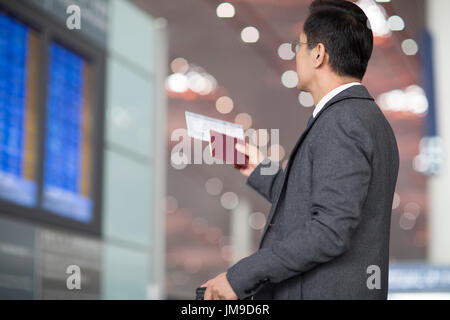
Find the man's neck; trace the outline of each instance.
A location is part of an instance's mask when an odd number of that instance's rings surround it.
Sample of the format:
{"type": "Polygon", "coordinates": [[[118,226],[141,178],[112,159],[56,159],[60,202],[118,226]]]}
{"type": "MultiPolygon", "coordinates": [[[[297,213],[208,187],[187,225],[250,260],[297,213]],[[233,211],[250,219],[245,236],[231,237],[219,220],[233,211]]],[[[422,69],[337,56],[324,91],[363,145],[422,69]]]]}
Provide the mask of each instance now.
{"type": "Polygon", "coordinates": [[[361,82],[359,79],[355,78],[340,78],[333,81],[327,81],[320,83],[318,83],[311,88],[311,92],[310,92],[312,96],[314,101],[314,105],[318,106],[317,105],[322,98],[328,93],[338,87],[345,84],[355,82],[361,82]]]}

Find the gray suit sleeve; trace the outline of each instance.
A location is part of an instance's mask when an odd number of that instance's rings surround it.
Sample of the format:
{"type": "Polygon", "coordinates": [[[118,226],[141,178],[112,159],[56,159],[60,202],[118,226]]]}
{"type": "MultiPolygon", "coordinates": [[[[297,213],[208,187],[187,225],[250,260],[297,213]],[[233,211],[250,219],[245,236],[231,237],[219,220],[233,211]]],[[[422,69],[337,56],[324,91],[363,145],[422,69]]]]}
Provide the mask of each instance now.
{"type": "MultiPolygon", "coordinates": [[[[262,248],[255,253],[241,260],[227,270],[227,278],[238,297],[242,299],[254,294],[262,288],[266,282],[277,283],[296,275],[301,274],[320,264],[325,263],[342,254],[349,248],[352,234],[360,220],[362,207],[366,198],[371,177],[371,162],[373,151],[372,142],[369,132],[359,123],[356,117],[346,113],[342,116],[329,111],[328,120],[321,119],[324,126],[320,135],[310,147],[310,152],[313,160],[312,185],[312,203],[309,221],[289,234],[282,240],[274,240],[270,247],[262,248]]],[[[291,210],[289,203],[285,203],[285,210],[291,210]]],[[[289,212],[289,215],[296,215],[296,212],[289,212]]]]}
{"type": "Polygon", "coordinates": [[[260,170],[265,167],[270,167],[271,163],[269,159],[265,158],[255,169],[252,173],[248,178],[246,183],[252,188],[271,203],[281,182],[283,174],[283,169],[279,168],[274,175],[263,175],[260,170]]]}

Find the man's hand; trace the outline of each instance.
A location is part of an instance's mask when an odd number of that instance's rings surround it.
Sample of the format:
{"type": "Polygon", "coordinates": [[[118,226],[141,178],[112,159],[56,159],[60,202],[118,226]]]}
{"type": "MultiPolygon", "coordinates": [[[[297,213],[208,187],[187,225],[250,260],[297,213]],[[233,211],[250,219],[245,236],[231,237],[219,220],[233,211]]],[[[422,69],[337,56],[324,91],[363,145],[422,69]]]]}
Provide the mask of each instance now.
{"type": "Polygon", "coordinates": [[[249,158],[247,167],[245,168],[238,168],[239,170],[243,175],[248,177],[260,163],[264,160],[264,156],[262,153],[256,146],[247,143],[246,142],[245,147],[241,144],[236,144],[236,150],[244,154],[249,158]]]}
{"type": "Polygon", "coordinates": [[[238,298],[231,286],[226,277],[226,271],[213,278],[205,283],[200,287],[207,287],[204,296],[204,300],[238,300],[238,298]]]}

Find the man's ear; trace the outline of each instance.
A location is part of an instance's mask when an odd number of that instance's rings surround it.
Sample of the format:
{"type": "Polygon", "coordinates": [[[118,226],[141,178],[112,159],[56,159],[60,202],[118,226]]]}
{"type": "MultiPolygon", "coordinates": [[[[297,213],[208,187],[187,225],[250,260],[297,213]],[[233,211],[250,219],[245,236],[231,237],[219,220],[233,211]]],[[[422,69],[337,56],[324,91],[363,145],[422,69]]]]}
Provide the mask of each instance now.
{"type": "Polygon", "coordinates": [[[312,50],[314,50],[313,53],[314,65],[317,69],[318,68],[324,64],[326,60],[326,51],[324,46],[322,43],[318,43],[316,47],[312,50]]]}

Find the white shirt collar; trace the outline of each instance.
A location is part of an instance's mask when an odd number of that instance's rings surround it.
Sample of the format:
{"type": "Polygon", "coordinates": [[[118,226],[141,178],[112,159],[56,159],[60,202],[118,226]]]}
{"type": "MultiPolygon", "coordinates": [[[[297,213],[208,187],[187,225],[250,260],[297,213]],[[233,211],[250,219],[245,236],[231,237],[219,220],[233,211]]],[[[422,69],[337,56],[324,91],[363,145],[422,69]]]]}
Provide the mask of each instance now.
{"type": "Polygon", "coordinates": [[[357,85],[361,85],[361,83],[359,82],[351,82],[353,83],[348,83],[340,86],[332,90],[325,95],[319,102],[315,108],[313,112],[313,117],[315,117],[324,106],[329,101],[335,96],[346,89],[352,86],[357,85]]]}

